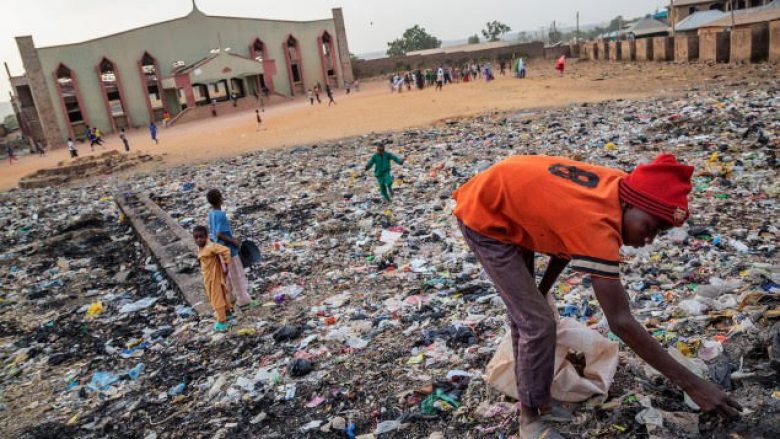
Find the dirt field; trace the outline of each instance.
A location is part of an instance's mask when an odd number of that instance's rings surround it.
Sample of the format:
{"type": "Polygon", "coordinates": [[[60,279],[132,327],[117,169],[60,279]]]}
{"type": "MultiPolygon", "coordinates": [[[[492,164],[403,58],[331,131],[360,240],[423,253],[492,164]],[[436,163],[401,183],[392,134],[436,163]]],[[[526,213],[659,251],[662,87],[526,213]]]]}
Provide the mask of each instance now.
{"type": "MultiPolygon", "coordinates": [[[[667,64],[626,64],[579,62],[570,62],[565,76],[561,77],[552,68],[553,62],[531,63],[529,77],[521,81],[506,75],[489,84],[482,81],[450,85],[440,93],[431,88],[391,95],[386,81],[363,82],[360,92],[346,96],[341,89],[335,94],[338,105],[328,108],[326,104],[310,106],[305,97],[266,109],[263,130],[257,132],[253,111],[193,122],[159,130],[160,145],[153,145],[145,128],[129,132],[129,141],[134,150],[165,155],[164,160],[130,172],[187,163],[200,162],[256,150],[319,142],[373,132],[381,132],[427,125],[441,119],[477,114],[487,111],[564,106],[577,103],[673,94],[711,82],[743,81],[755,76],[777,75],[777,66],[735,66],[721,65],[709,67],[667,64]]],[[[67,150],[61,148],[50,152],[46,157],[24,156],[12,166],[4,161],[0,175],[0,191],[14,188],[20,178],[42,168],[51,167],[68,158],[67,150]]],[[[106,138],[106,147],[120,149],[122,144],[115,135],[106,138]]],[[[81,156],[91,154],[87,144],[79,144],[79,152],[81,156]]]]}

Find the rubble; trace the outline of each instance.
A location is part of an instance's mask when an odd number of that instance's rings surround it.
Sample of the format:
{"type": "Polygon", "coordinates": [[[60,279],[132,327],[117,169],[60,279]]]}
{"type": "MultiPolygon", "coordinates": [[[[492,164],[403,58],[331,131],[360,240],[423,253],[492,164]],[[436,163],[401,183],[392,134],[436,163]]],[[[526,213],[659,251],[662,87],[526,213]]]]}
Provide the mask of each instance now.
{"type": "Polygon", "coordinates": [[[60,187],[64,184],[96,176],[109,175],[120,172],[150,161],[161,161],[162,157],[137,152],[124,154],[116,150],[110,150],[98,155],[79,157],[74,160],[60,162],[55,168],[42,169],[24,177],[19,182],[19,187],[26,189],[53,187],[60,187]]]}
{"type": "MultiPolygon", "coordinates": [[[[251,154],[210,164],[177,167],[130,180],[117,193],[147,196],[186,230],[206,220],[205,191],[216,186],[224,193],[236,236],[256,242],[264,257],[248,271],[253,300],[230,333],[212,334],[209,313],[196,314],[172,281],[170,267],[162,267],[116,205],[113,188],[98,181],[82,188],[14,191],[0,195],[4,251],[1,256],[0,336],[3,430],[14,437],[153,437],[159,439],[185,437],[507,437],[517,431],[516,405],[487,386],[481,376],[507,330],[502,302],[459,236],[452,217],[451,191],[490,164],[512,154],[558,154],[627,170],[663,150],[696,167],[690,219],[685,227],[667,232],[645,249],[624,251],[623,278],[635,316],[667,349],[697,372],[730,390],[745,409],[741,420],[728,422],[698,412],[687,404],[685,394],[649,368],[621,343],[619,366],[609,393],[572,407],[575,421],[558,426],[568,437],[768,437],[780,430],[777,376],[780,267],[777,262],[777,149],[780,144],[780,95],[777,80],[746,85],[737,84],[644,101],[615,101],[533,112],[497,113],[445,121],[435,126],[251,154]],[[382,204],[371,180],[359,174],[377,141],[406,160],[395,169],[396,187],[393,204],[382,204]]],[[[614,340],[585,276],[566,270],[554,290],[557,310],[614,340]]],[[[573,367],[582,369],[581,356],[569,353],[573,367]]]]}

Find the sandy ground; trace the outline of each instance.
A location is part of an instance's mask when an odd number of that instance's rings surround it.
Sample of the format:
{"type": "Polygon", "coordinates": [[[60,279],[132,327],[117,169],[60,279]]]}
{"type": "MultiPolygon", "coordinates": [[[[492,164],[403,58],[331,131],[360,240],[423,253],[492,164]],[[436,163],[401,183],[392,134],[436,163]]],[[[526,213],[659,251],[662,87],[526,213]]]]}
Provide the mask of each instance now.
{"type": "MultiPolygon", "coordinates": [[[[339,89],[335,97],[337,105],[329,107],[325,103],[311,106],[305,97],[267,108],[263,114],[264,126],[259,132],[256,127],[254,112],[249,111],[177,125],[159,132],[160,145],[153,145],[146,129],[133,130],[128,134],[132,150],[164,155],[164,160],[132,170],[125,175],[160,167],[204,161],[262,149],[318,142],[374,132],[381,132],[427,125],[443,119],[499,110],[546,108],[624,98],[637,98],[674,93],[713,81],[744,81],[756,74],[777,74],[777,67],[763,66],[716,66],[660,64],[626,64],[579,62],[570,62],[566,74],[562,77],[552,69],[552,63],[531,63],[529,78],[518,80],[508,75],[490,83],[482,81],[449,85],[440,93],[431,88],[391,95],[386,81],[363,82],[360,91],[347,95],[339,89]]],[[[69,158],[64,147],[49,152],[46,157],[23,156],[11,166],[7,161],[0,164],[0,190],[8,190],[16,186],[20,178],[37,170],[54,166],[69,158]]],[[[108,136],[105,143],[108,149],[121,149],[121,143],[117,136],[108,136]]],[[[92,154],[87,143],[78,146],[81,156],[92,154]]]]}

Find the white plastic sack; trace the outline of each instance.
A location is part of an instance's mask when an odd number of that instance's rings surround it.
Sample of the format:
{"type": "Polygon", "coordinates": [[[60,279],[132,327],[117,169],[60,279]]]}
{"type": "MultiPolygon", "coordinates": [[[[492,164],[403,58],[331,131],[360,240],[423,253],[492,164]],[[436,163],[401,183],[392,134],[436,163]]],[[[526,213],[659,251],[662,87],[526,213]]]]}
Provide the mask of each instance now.
{"type": "MultiPolygon", "coordinates": [[[[618,363],[618,343],[609,341],[597,332],[569,317],[558,320],[553,382],[551,388],[551,396],[556,400],[564,402],[581,402],[595,395],[606,395],[613,381],[618,363]],[[569,349],[583,353],[586,362],[584,376],[580,376],[574,367],[566,358],[569,349]]],[[[485,380],[489,385],[507,396],[518,399],[515,372],[515,361],[509,331],[500,343],[494,356],[487,366],[485,373],[485,380]]]]}

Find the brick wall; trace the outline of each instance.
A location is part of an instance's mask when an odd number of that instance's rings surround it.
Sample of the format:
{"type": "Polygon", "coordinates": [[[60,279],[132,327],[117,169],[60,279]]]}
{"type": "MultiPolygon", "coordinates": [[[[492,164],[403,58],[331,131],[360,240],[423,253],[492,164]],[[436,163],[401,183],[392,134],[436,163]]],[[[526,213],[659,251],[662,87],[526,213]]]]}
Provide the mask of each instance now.
{"type": "Polygon", "coordinates": [[[636,47],[636,61],[652,61],[654,58],[654,52],[653,47],[654,40],[651,38],[643,38],[635,41],[636,47]]]}
{"type": "Polygon", "coordinates": [[[676,62],[689,62],[698,60],[699,56],[699,40],[698,36],[692,35],[677,35],[674,40],[674,47],[675,51],[674,58],[676,62]]]}
{"type": "Polygon", "coordinates": [[[729,62],[730,56],[730,34],[727,32],[700,32],[699,37],[699,60],[703,62],[713,62],[724,63],[729,62]]]}
{"type": "Polygon", "coordinates": [[[609,59],[615,61],[620,61],[622,58],[622,46],[621,42],[614,41],[609,43],[609,59]]]}
{"type": "Polygon", "coordinates": [[[672,61],[674,58],[674,37],[660,37],[653,37],[653,48],[654,60],[661,62],[672,61]]]}
{"type": "Polygon", "coordinates": [[[636,61],[636,41],[633,40],[621,41],[621,56],[622,60],[627,61],[636,61]]]}
{"type": "Polygon", "coordinates": [[[767,59],[769,50],[769,28],[768,23],[760,23],[747,26],[738,27],[731,32],[731,62],[742,63],[760,62],[767,59]]]}
{"type": "Polygon", "coordinates": [[[542,42],[533,42],[471,52],[459,52],[382,58],[371,60],[359,60],[352,65],[356,76],[362,78],[369,78],[388,74],[398,71],[404,71],[413,69],[432,68],[441,65],[458,65],[485,60],[495,61],[501,57],[511,58],[515,57],[534,58],[544,58],[545,50],[542,42]]]}
{"type": "Polygon", "coordinates": [[[775,63],[780,63],[780,20],[776,20],[769,23],[769,61],[775,63]]]}

